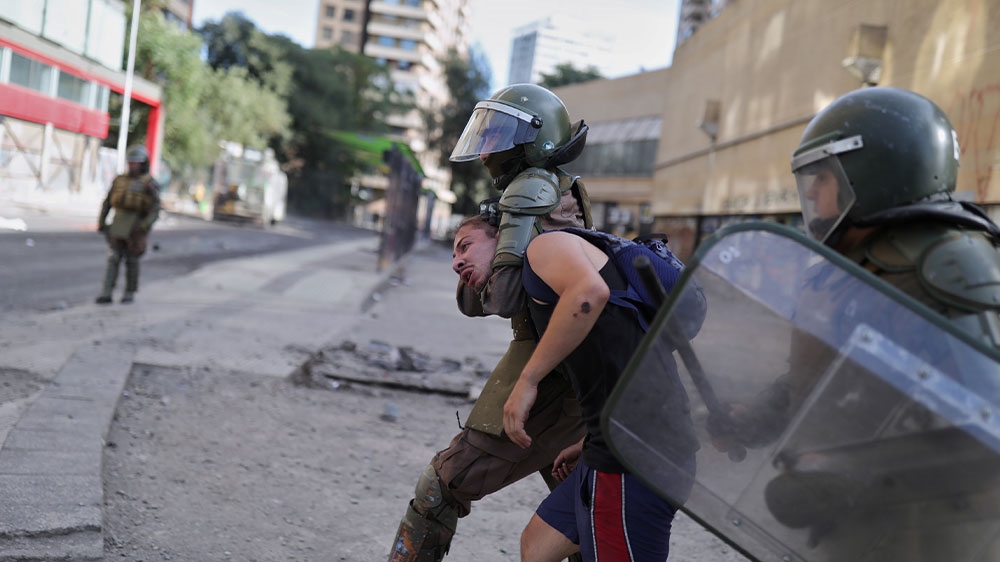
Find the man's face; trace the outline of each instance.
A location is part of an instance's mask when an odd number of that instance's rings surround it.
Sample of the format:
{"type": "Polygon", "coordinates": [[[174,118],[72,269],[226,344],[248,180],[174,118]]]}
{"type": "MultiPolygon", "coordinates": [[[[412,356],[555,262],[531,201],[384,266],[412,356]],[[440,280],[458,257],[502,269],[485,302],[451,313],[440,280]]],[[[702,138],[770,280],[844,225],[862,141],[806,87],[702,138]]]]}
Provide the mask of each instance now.
{"type": "Polygon", "coordinates": [[[131,162],[127,162],[128,170],[128,174],[131,176],[137,176],[141,174],[142,162],[133,162],[129,161],[131,162]]]}
{"type": "Polygon", "coordinates": [[[838,205],[838,200],[839,184],[834,174],[828,169],[824,169],[817,174],[813,181],[812,185],[806,192],[806,196],[814,205],[816,212],[816,218],[825,219],[836,217],[842,212],[838,205]]]}
{"type": "Polygon", "coordinates": [[[491,237],[482,229],[466,224],[457,231],[453,248],[453,261],[452,268],[460,277],[462,283],[478,291],[482,289],[488,279],[492,269],[491,265],[497,246],[497,239],[491,237]]]}

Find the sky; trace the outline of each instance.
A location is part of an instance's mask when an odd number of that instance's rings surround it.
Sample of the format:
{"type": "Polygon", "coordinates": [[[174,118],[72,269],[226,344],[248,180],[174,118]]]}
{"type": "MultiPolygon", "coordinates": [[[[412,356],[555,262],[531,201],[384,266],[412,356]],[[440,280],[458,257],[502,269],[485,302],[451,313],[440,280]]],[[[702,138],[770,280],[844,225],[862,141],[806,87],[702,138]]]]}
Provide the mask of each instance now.
{"type": "MultiPolygon", "coordinates": [[[[513,29],[563,10],[584,18],[598,30],[613,37],[614,59],[607,76],[612,78],[665,67],[671,64],[677,24],[678,0],[619,0],[615,2],[604,0],[471,0],[471,22],[470,36],[486,55],[493,71],[493,88],[505,85],[513,29]]],[[[198,28],[205,20],[219,20],[227,11],[240,10],[261,29],[271,34],[283,34],[305,47],[313,47],[319,0],[194,0],[193,24],[198,28]]]]}

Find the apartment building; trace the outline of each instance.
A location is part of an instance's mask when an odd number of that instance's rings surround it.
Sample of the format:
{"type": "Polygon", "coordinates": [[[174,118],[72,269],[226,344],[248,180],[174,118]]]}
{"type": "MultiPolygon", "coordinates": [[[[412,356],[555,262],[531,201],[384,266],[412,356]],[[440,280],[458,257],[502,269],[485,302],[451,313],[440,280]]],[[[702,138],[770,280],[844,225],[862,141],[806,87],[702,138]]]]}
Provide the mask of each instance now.
{"type": "Polygon", "coordinates": [[[432,110],[446,103],[449,95],[440,61],[451,48],[463,53],[468,51],[468,39],[465,32],[470,13],[470,0],[320,0],[318,9],[315,48],[330,48],[336,46],[368,56],[387,66],[395,89],[412,93],[418,109],[405,114],[391,116],[388,121],[394,138],[406,142],[416,154],[424,171],[423,187],[434,191],[440,200],[451,201],[449,170],[440,166],[440,155],[428,149],[426,126],[419,110],[432,110]]]}

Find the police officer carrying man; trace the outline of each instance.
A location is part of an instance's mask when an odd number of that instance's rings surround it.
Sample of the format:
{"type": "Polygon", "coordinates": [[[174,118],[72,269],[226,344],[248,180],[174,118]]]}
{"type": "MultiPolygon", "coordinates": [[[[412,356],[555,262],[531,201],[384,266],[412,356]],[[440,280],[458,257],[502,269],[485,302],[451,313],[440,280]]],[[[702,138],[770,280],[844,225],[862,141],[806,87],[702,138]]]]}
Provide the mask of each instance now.
{"type": "Polygon", "coordinates": [[[139,276],[139,260],[146,250],[148,234],[158,217],[160,208],[159,187],[149,173],[149,152],[142,145],[130,148],[126,155],[128,172],[115,178],[102,205],[98,223],[98,231],[106,236],[110,250],[102,290],[95,302],[99,304],[108,304],[112,302],[112,294],[118,275],[119,265],[124,258],[126,273],[126,287],[121,299],[121,303],[131,303],[138,288],[139,276]],[[111,224],[106,223],[110,210],[115,209],[111,224]]]}
{"type": "Polygon", "coordinates": [[[463,428],[447,448],[437,453],[418,480],[415,493],[401,522],[389,558],[390,562],[441,561],[448,550],[459,518],[469,514],[473,502],[537,471],[551,489],[558,483],[552,474],[552,464],[561,451],[579,442],[585,434],[579,406],[567,381],[561,376],[546,377],[524,429],[533,437],[532,447],[523,450],[503,433],[503,406],[536,344],[526,309],[526,299],[521,281],[521,267],[528,242],[541,231],[570,226],[591,227],[589,198],[581,181],[557,167],[578,157],[584,146],[588,128],[582,120],[571,124],[566,107],[557,96],[545,88],[530,84],[517,84],[500,89],[488,99],[478,102],[450,158],[456,162],[479,158],[487,168],[501,197],[483,202],[483,216],[500,230],[491,273],[486,282],[473,287],[463,274],[467,266],[457,249],[453,267],[461,278],[457,292],[458,309],[468,316],[498,315],[511,319],[513,340],[492,373],[463,428]]]}

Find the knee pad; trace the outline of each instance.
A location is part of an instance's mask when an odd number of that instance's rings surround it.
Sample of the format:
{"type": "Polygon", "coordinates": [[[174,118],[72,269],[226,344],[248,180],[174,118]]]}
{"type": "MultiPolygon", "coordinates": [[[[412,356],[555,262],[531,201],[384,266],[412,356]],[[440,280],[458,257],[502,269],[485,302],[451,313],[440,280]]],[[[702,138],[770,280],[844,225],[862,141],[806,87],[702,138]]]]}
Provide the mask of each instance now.
{"type": "Polygon", "coordinates": [[[415,490],[413,504],[414,509],[420,513],[433,518],[450,529],[454,529],[457,525],[458,514],[449,498],[442,489],[441,481],[433,467],[428,465],[418,480],[415,490]]]}

